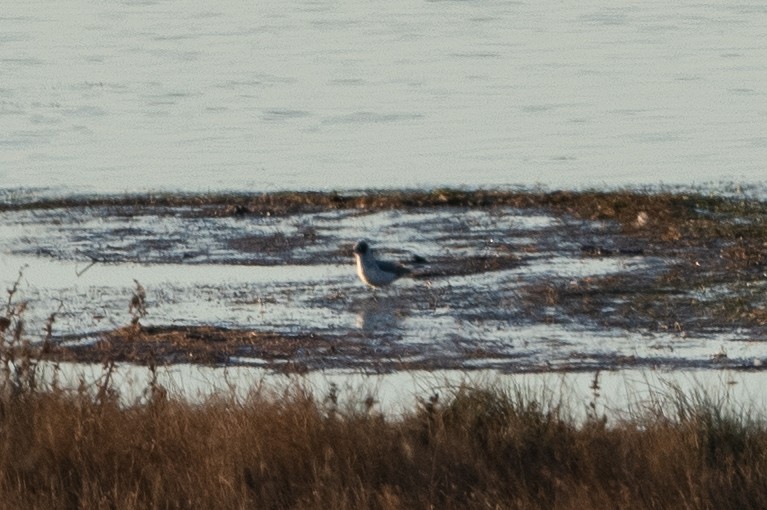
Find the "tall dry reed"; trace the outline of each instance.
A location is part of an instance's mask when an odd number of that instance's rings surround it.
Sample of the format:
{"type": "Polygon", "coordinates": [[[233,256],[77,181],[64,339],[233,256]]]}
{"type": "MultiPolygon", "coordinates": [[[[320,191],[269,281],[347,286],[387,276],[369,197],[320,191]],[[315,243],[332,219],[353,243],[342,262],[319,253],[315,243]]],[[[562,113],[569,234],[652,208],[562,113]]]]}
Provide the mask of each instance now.
{"type": "Polygon", "coordinates": [[[608,424],[602,419],[573,420],[559,407],[527,397],[524,393],[493,388],[458,388],[451,396],[423,401],[404,416],[387,417],[370,409],[340,409],[332,401],[318,399],[298,386],[277,394],[260,390],[244,401],[223,396],[195,404],[172,398],[158,390],[145,404],[121,405],[114,391],[97,392],[50,389],[6,394],[0,403],[0,506],[4,508],[385,508],[596,508],[699,508],[722,509],[767,508],[767,427],[758,421],[728,413],[705,399],[671,393],[664,405],[633,419],[608,424]]]}

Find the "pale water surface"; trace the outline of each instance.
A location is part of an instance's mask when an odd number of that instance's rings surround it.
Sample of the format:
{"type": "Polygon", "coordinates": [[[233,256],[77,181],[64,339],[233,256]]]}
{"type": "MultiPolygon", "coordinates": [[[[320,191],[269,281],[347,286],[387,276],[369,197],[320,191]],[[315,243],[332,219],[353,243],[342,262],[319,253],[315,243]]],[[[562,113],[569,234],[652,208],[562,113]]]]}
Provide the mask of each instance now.
{"type": "Polygon", "coordinates": [[[767,150],[767,6],[761,3],[709,2],[516,1],[310,1],[204,2],[3,1],[0,22],[0,189],[45,188],[47,193],[139,191],[153,189],[190,191],[353,188],[382,187],[536,185],[566,187],[727,182],[757,184],[764,179],[767,150]]]}
{"type": "MultiPolygon", "coordinates": [[[[736,416],[744,416],[744,409],[752,419],[767,419],[767,399],[760,389],[765,374],[756,372],[641,371],[629,370],[618,372],[546,374],[499,374],[491,370],[472,372],[445,370],[429,372],[415,371],[373,375],[350,372],[314,372],[304,375],[275,374],[247,367],[235,367],[224,369],[179,364],[160,368],[155,372],[156,382],[174,396],[196,402],[222,394],[245,400],[252,391],[279,394],[283,391],[300,388],[307,390],[321,402],[327,403],[327,396],[334,391],[342,411],[367,409],[366,400],[369,395],[374,399],[374,412],[381,411],[392,416],[413,412],[417,406],[434,396],[446,403],[460,386],[497,388],[510,394],[537,400],[543,407],[559,405],[562,414],[579,420],[602,415],[611,420],[656,416],[658,410],[663,410],[669,418],[677,415],[680,394],[687,395],[690,403],[706,403],[719,407],[723,413],[731,412],[736,416]]],[[[67,387],[84,387],[96,392],[106,376],[104,367],[64,364],[42,366],[41,379],[67,387]]],[[[124,403],[146,402],[151,394],[148,388],[152,375],[147,368],[126,365],[118,368],[109,375],[121,391],[120,395],[124,403]]]]}

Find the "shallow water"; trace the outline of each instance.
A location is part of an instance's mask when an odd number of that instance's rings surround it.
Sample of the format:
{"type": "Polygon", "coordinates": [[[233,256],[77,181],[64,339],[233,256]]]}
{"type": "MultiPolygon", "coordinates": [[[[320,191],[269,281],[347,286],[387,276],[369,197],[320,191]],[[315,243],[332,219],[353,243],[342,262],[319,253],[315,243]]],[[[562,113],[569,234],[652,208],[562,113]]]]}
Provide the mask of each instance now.
{"type": "MultiPolygon", "coordinates": [[[[697,288],[668,303],[674,321],[642,311],[641,301],[623,318],[621,304],[633,294],[598,289],[601,278],[625,277],[638,281],[656,278],[675,265],[673,254],[643,251],[611,223],[558,217],[542,212],[508,208],[476,209],[456,208],[306,213],[283,216],[220,216],[189,207],[162,209],[134,215],[128,206],[60,209],[7,211],[0,229],[0,281],[8,289],[22,270],[14,301],[27,303],[23,315],[29,336],[40,340],[46,320],[55,311],[54,340],[70,345],[92,340],[100,333],[128,325],[133,318],[129,306],[139,283],[146,294],[147,315],[140,319],[143,326],[212,326],[277,334],[301,339],[286,358],[276,346],[271,353],[246,345],[217,359],[216,363],[276,368],[297,367],[307,370],[354,368],[374,372],[430,368],[492,369],[509,372],[561,371],[630,368],[762,368],[767,352],[763,327],[723,325],[682,307],[688,301],[714,302],[732,292],[731,282],[703,293],[697,288]],[[416,277],[373,292],[356,279],[351,244],[373,231],[382,257],[408,262],[417,253],[428,262],[412,265],[416,277]],[[583,243],[608,247],[615,255],[595,256],[583,252],[583,243]],[[546,297],[546,292],[574,293],[575,301],[546,297]],[[598,308],[581,308],[581,302],[599,300],[598,308]]],[[[749,296],[759,292],[759,281],[749,285],[749,296]]]]}
{"type": "Polygon", "coordinates": [[[381,4],[260,1],[253,3],[177,4],[165,2],[5,2],[0,17],[0,191],[45,187],[45,193],[116,192],[163,189],[187,191],[449,186],[544,185],[555,187],[726,182],[762,184],[767,150],[764,77],[767,73],[767,9],[760,3],[675,3],[652,1],[623,5],[603,0],[571,3],[544,1],[394,1],[381,4]]]}
{"type": "MultiPolygon", "coordinates": [[[[674,418],[682,394],[689,402],[708,403],[736,416],[767,419],[767,401],[763,392],[757,390],[763,385],[764,372],[677,370],[628,370],[593,373],[575,372],[565,373],[507,374],[490,369],[469,372],[460,370],[412,371],[373,375],[352,371],[317,371],[302,375],[277,374],[252,367],[216,368],[179,364],[156,369],[154,380],[172,396],[191,401],[202,401],[211,397],[231,396],[236,399],[246,399],[251,392],[279,395],[284,391],[305,389],[321,403],[333,392],[342,411],[367,409],[366,398],[374,398],[373,411],[395,416],[411,413],[434,396],[443,404],[460,387],[494,388],[537,401],[541,406],[559,406],[562,414],[580,421],[588,417],[604,416],[612,422],[623,419],[636,419],[661,410],[674,418]]],[[[104,367],[64,363],[55,365],[46,364],[41,367],[41,380],[49,383],[54,380],[60,387],[89,389],[95,393],[103,382],[106,372],[104,367]]],[[[147,368],[122,364],[109,374],[124,404],[145,403],[150,396],[148,388],[153,376],[147,368]]]]}

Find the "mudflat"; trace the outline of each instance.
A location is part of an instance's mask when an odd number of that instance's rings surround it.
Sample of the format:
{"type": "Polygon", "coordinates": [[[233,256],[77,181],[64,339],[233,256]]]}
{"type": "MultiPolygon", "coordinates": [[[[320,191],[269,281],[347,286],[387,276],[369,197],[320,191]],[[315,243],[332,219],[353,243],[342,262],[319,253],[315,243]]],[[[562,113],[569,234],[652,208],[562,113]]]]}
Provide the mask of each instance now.
{"type": "Polygon", "coordinates": [[[375,191],[340,193],[291,192],[258,194],[100,196],[4,203],[0,208],[5,270],[24,263],[16,292],[11,294],[5,320],[6,345],[17,345],[23,338],[45,358],[96,362],[106,359],[144,363],[254,364],[292,372],[337,367],[384,371],[418,368],[493,368],[512,371],[586,370],[631,367],[698,367],[759,369],[767,355],[767,227],[767,202],[732,193],[661,191],[511,191],[442,189],[429,191],[375,191]],[[354,276],[351,246],[359,238],[367,238],[383,257],[412,265],[414,277],[373,293],[354,276]],[[67,273],[64,283],[47,285],[43,271],[67,273]]]}

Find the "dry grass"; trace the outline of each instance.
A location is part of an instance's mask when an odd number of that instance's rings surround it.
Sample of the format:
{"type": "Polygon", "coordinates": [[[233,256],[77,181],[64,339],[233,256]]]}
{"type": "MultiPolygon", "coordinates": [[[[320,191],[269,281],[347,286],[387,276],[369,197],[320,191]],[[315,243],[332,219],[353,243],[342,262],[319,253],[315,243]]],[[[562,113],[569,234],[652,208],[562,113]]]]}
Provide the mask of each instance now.
{"type": "Polygon", "coordinates": [[[633,420],[608,425],[598,416],[578,424],[557,406],[529,399],[522,393],[491,388],[462,388],[443,401],[433,397],[402,418],[387,418],[364,404],[355,409],[338,409],[334,399],[319,400],[297,387],[278,395],[258,391],[243,403],[224,396],[195,405],[168,398],[159,390],[146,404],[122,407],[111,391],[100,391],[95,399],[86,392],[34,391],[5,396],[0,404],[0,508],[341,508],[544,508],[548,509],[681,508],[740,509],[767,508],[767,429],[763,423],[730,414],[705,399],[671,393],[665,402],[633,420]]]}

